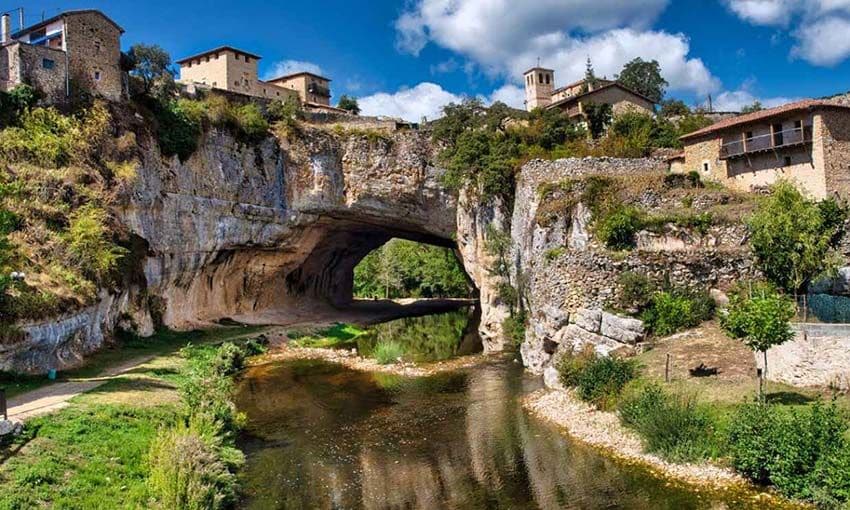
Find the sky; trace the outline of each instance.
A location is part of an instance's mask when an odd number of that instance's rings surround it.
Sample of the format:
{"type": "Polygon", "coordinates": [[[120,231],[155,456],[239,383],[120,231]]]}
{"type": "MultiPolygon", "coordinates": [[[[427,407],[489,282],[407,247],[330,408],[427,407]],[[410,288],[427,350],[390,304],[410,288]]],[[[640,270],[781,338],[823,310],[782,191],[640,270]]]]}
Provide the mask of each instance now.
{"type": "MultiPolygon", "coordinates": [[[[122,43],[125,50],[135,43],[159,44],[176,59],[226,44],[260,55],[260,78],[268,78],[304,69],[331,77],[334,99],[344,94],[357,96],[364,114],[397,116],[413,121],[437,118],[443,105],[470,96],[523,108],[522,72],[538,63],[554,70],[557,86],[582,78],[588,56],[598,76],[613,78],[625,63],[637,57],[659,61],[668,84],[668,96],[693,105],[705,104],[710,96],[715,110],[736,110],[757,100],[768,107],[801,98],[825,96],[850,91],[850,0],[534,0],[371,0],[367,1],[325,0],[318,2],[187,0],[34,0],[23,3],[27,25],[69,9],[100,8],[126,30],[122,43]]],[[[7,2],[1,8],[11,10],[21,5],[7,2]]]]}

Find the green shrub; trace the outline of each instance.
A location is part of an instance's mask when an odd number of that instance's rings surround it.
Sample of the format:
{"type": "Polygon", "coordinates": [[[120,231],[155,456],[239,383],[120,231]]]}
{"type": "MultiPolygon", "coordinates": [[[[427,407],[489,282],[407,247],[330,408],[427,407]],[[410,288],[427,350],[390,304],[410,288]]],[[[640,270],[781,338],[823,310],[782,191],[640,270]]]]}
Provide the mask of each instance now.
{"type": "Polygon", "coordinates": [[[850,485],[850,472],[841,469],[847,465],[847,452],[850,447],[846,435],[848,423],[835,404],[825,405],[819,402],[809,409],[784,412],[778,408],[763,404],[753,404],[742,407],[732,421],[729,436],[729,449],[733,464],[744,476],[761,483],[771,483],[786,496],[807,500],[832,501],[845,504],[849,501],[847,489],[850,485]]]}
{"type": "Polygon", "coordinates": [[[618,299],[618,304],[621,309],[626,310],[635,310],[639,312],[650,306],[655,290],[655,286],[645,274],[628,271],[621,273],[618,277],[618,281],[621,290],[618,299]]]}
{"type": "Polygon", "coordinates": [[[0,128],[19,124],[22,116],[36,105],[40,97],[39,92],[31,86],[23,84],[18,86],[7,92],[0,90],[0,128]]]}
{"type": "Polygon", "coordinates": [[[197,102],[186,100],[180,100],[157,105],[154,110],[157,122],[157,130],[158,140],[161,152],[167,156],[177,155],[181,161],[185,161],[196,151],[202,131],[202,119],[206,116],[197,102]]]}
{"type": "Polygon", "coordinates": [[[389,340],[391,341],[382,341],[375,345],[373,352],[373,356],[378,363],[383,365],[396,363],[405,354],[403,345],[398,342],[389,340]]]}
{"type": "Polygon", "coordinates": [[[618,407],[621,419],[625,425],[635,430],[641,437],[647,452],[658,454],[668,461],[675,462],[691,462],[705,459],[716,455],[717,448],[713,424],[707,412],[697,404],[694,398],[679,394],[667,394],[659,385],[651,384],[622,399],[618,407]]]}
{"type": "Polygon", "coordinates": [[[527,315],[523,310],[514,314],[509,315],[502,323],[503,330],[506,337],[509,341],[511,345],[518,347],[524,342],[525,338],[527,323],[527,315]]]}
{"type": "Polygon", "coordinates": [[[563,256],[566,251],[565,247],[557,247],[544,251],[544,259],[548,262],[552,262],[563,256]]]}
{"type": "Polygon", "coordinates": [[[223,444],[215,429],[215,425],[201,419],[192,419],[188,425],[179,422],[175,427],[160,431],[150,448],[148,485],[161,507],[178,510],[203,510],[228,508],[236,501],[238,481],[234,472],[245,461],[240,451],[223,444]]]}
{"type": "Polygon", "coordinates": [[[93,204],[89,204],[80,208],[72,215],[67,237],[69,253],[73,262],[83,273],[86,277],[99,282],[104,282],[111,276],[121,260],[128,252],[111,241],[107,222],[108,218],[105,210],[93,204]]]}
{"type": "Polygon", "coordinates": [[[260,108],[254,102],[240,107],[236,110],[236,121],[240,134],[249,141],[258,141],[263,139],[268,135],[269,125],[260,108]]]}
{"type": "Polygon", "coordinates": [[[246,352],[243,348],[231,342],[228,342],[221,345],[217,350],[212,362],[212,367],[218,374],[226,376],[232,375],[242,370],[245,365],[246,352]]]}
{"type": "Polygon", "coordinates": [[[580,376],[591,361],[595,360],[597,356],[592,344],[585,344],[582,349],[577,352],[573,346],[565,346],[560,348],[565,349],[564,353],[558,361],[556,367],[559,376],[559,380],[565,387],[574,387],[578,385],[580,376]]]}
{"type": "Polygon", "coordinates": [[[597,233],[600,239],[609,249],[622,250],[633,248],[635,241],[634,236],[642,227],[642,215],[640,210],[631,206],[619,205],[597,220],[596,227],[597,233]]]}
{"type": "Polygon", "coordinates": [[[601,408],[607,408],[612,405],[627,383],[637,376],[637,367],[633,361],[610,356],[600,356],[595,353],[592,345],[588,344],[581,351],[569,350],[563,354],[556,367],[561,383],[570,387],[575,387],[580,398],[601,408]]]}
{"type": "Polygon", "coordinates": [[[631,360],[622,359],[611,356],[603,356],[591,360],[578,375],[577,386],[579,396],[582,400],[592,403],[601,408],[609,408],[620,394],[625,385],[637,376],[636,364],[631,360]]]}
{"type": "Polygon", "coordinates": [[[654,295],[649,306],[643,313],[641,317],[649,331],[660,336],[670,335],[684,329],[696,327],[713,316],[714,310],[714,302],[708,294],[703,292],[697,293],[691,293],[683,290],[658,292],[654,295]]]}

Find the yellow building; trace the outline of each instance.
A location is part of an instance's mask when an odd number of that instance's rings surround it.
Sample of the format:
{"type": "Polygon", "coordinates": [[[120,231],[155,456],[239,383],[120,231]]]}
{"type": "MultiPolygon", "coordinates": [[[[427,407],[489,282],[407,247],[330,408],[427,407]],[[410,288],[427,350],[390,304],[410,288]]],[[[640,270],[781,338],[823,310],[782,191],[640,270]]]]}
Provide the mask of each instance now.
{"type": "Polygon", "coordinates": [[[296,97],[297,93],[291,89],[259,80],[258,75],[258,62],[262,57],[230,46],[223,46],[176,61],[180,68],[179,82],[186,84],[191,84],[263,98],[283,100],[289,97],[296,97]]]}
{"type": "Polygon", "coordinates": [[[704,177],[742,191],[752,191],[769,186],[781,179],[791,181],[812,198],[821,199],[834,194],[850,199],[850,171],[847,163],[850,159],[850,107],[824,100],[805,100],[724,120],[682,137],[684,154],[671,163],[671,172],[698,172],[704,177]]]}
{"type": "Polygon", "coordinates": [[[271,84],[297,92],[302,102],[309,105],[330,106],[331,93],[330,90],[330,79],[308,72],[302,72],[280,77],[270,80],[267,83],[271,84]]]}

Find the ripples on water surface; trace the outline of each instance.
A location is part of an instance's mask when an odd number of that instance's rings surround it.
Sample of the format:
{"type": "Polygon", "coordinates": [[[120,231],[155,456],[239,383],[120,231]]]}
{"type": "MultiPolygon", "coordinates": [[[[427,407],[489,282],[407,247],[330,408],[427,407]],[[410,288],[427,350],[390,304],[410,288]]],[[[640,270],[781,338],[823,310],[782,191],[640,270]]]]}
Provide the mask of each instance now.
{"type": "Polygon", "coordinates": [[[248,495],[241,506],[252,509],[408,509],[502,509],[563,508],[588,509],[608,508],[645,509],[739,508],[739,503],[716,501],[666,484],[637,469],[623,466],[589,449],[571,442],[552,427],[528,416],[520,407],[519,397],[540,387],[539,379],[526,376],[519,364],[503,358],[468,370],[417,379],[358,372],[320,361],[297,361],[254,367],[241,382],[237,403],[250,419],[240,444],[249,458],[241,476],[248,495]]]}

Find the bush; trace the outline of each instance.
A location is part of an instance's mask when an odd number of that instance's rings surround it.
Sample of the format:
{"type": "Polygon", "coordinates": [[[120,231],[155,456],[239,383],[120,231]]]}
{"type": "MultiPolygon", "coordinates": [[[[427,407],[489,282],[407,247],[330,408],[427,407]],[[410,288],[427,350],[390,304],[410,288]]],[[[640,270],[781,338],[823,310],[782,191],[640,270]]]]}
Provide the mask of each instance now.
{"type": "Polygon", "coordinates": [[[20,85],[7,92],[0,90],[0,127],[4,127],[17,125],[24,114],[35,107],[40,97],[39,91],[28,85],[20,85]]]}
{"type": "Polygon", "coordinates": [[[622,422],[640,434],[647,452],[659,454],[666,460],[673,462],[691,462],[705,459],[716,455],[717,447],[712,420],[706,411],[697,405],[693,397],[677,394],[667,394],[659,385],[651,384],[623,398],[618,407],[622,422]]]}
{"type": "Polygon", "coordinates": [[[572,350],[565,353],[556,365],[561,383],[570,387],[576,387],[578,396],[584,401],[591,403],[601,408],[607,408],[611,406],[619,395],[626,384],[636,376],[637,371],[635,363],[631,360],[620,359],[612,356],[598,356],[594,351],[592,345],[588,344],[579,353],[572,350]]]}
{"type": "Polygon", "coordinates": [[[118,246],[111,241],[107,222],[107,214],[105,210],[93,204],[89,204],[77,210],[71,218],[71,222],[67,233],[68,249],[74,263],[86,277],[99,282],[104,282],[109,279],[121,260],[129,251],[118,246]]]}
{"type": "Polygon", "coordinates": [[[220,346],[217,350],[212,362],[212,367],[215,372],[221,375],[226,376],[232,375],[240,371],[244,368],[245,364],[246,353],[244,349],[231,342],[227,342],[220,346]]]}
{"type": "Polygon", "coordinates": [[[729,436],[729,449],[734,467],[749,479],[761,483],[772,483],[786,496],[808,500],[829,501],[844,503],[849,502],[847,489],[850,485],[850,472],[843,467],[847,465],[847,452],[850,447],[845,435],[848,427],[848,423],[835,404],[825,405],[819,402],[810,409],[784,412],[778,408],[763,404],[752,404],[741,407],[732,421],[729,436]]]}
{"type": "Polygon", "coordinates": [[[239,107],[236,111],[236,123],[240,133],[247,141],[260,141],[266,137],[269,129],[269,125],[262,112],[256,104],[251,103],[239,107]]]}
{"type": "Polygon", "coordinates": [[[192,419],[187,426],[181,422],[175,427],[161,431],[153,442],[149,452],[150,475],[147,482],[161,507],[178,510],[226,509],[235,502],[237,494],[237,478],[234,472],[244,461],[241,452],[222,443],[215,430],[215,425],[201,419],[192,419]]]}
{"type": "Polygon", "coordinates": [[[652,301],[655,290],[655,286],[646,275],[629,271],[621,273],[618,277],[618,282],[620,286],[620,292],[618,300],[619,307],[624,310],[632,310],[639,312],[648,307],[652,301]]]}
{"type": "Polygon", "coordinates": [[[157,105],[154,110],[157,122],[157,128],[158,140],[161,152],[167,156],[177,155],[181,161],[187,160],[197,149],[202,130],[202,123],[203,113],[197,102],[186,100],[179,100],[157,105]]]}
{"type": "Polygon", "coordinates": [[[515,314],[510,315],[503,321],[502,325],[504,333],[510,344],[517,347],[524,343],[527,324],[527,317],[525,312],[522,311],[515,314]]]}
{"type": "Polygon", "coordinates": [[[622,250],[633,248],[635,241],[634,236],[642,227],[642,216],[640,210],[631,206],[619,205],[598,220],[596,226],[597,233],[600,239],[609,249],[622,250]]]}
{"type": "Polygon", "coordinates": [[[404,348],[399,342],[391,341],[382,341],[375,346],[373,353],[374,358],[378,363],[383,365],[396,363],[405,354],[404,348]]]}
{"type": "Polygon", "coordinates": [[[698,326],[703,322],[711,319],[714,313],[715,304],[709,295],[705,292],[695,293],[679,290],[659,292],[654,295],[649,306],[643,313],[641,317],[649,331],[660,336],[667,336],[682,330],[698,326]]]}

